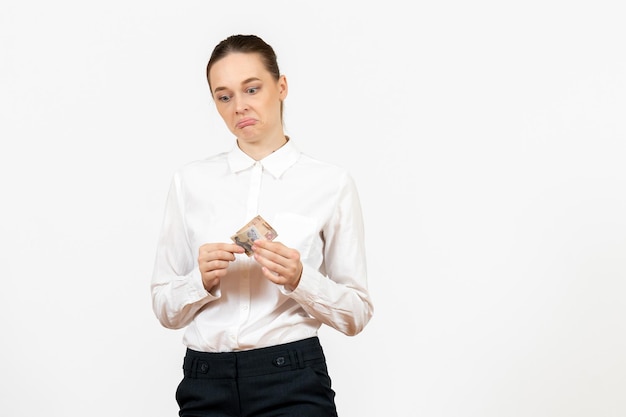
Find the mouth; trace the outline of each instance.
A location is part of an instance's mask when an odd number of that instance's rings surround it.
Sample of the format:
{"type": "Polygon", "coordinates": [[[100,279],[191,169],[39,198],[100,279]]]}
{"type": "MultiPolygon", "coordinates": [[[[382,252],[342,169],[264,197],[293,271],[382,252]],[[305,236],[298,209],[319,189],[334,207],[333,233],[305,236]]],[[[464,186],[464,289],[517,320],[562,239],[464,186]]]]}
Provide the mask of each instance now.
{"type": "Polygon", "coordinates": [[[256,120],[252,118],[245,118],[237,122],[236,127],[240,129],[249,126],[256,124],[256,120]]]}

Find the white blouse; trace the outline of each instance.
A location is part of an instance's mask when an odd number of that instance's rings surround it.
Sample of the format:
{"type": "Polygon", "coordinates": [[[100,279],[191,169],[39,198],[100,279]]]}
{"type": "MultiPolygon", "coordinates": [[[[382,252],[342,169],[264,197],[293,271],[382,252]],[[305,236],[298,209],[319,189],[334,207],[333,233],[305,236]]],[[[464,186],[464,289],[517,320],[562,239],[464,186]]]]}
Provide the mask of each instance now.
{"type": "Polygon", "coordinates": [[[186,327],[182,343],[196,351],[217,352],[244,350],[280,344],[315,336],[321,325],[326,324],[347,335],[355,335],[362,331],[373,315],[373,305],[368,290],[362,212],[355,183],[345,169],[314,159],[299,152],[290,139],[284,146],[260,161],[255,161],[235,146],[231,151],[185,165],[174,174],[167,199],[163,224],[157,250],[151,286],[154,313],[164,327],[176,329],[186,327]],[[199,247],[205,243],[224,242],[232,243],[230,237],[256,215],[260,215],[279,233],[275,240],[299,251],[304,272],[296,289],[292,292],[263,278],[259,264],[252,258],[238,253],[218,286],[208,293],[203,286],[197,262],[199,247]]]}

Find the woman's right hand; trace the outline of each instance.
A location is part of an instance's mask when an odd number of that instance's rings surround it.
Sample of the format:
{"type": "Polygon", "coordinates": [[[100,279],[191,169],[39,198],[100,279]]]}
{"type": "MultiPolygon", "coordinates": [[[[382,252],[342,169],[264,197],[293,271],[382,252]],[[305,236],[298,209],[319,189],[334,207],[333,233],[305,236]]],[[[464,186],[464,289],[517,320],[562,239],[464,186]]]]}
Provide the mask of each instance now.
{"type": "Polygon", "coordinates": [[[244,253],[244,249],[236,244],[222,243],[210,243],[202,245],[199,249],[198,263],[204,287],[209,292],[213,287],[219,283],[221,278],[225,275],[230,262],[235,261],[235,253],[244,253]]]}

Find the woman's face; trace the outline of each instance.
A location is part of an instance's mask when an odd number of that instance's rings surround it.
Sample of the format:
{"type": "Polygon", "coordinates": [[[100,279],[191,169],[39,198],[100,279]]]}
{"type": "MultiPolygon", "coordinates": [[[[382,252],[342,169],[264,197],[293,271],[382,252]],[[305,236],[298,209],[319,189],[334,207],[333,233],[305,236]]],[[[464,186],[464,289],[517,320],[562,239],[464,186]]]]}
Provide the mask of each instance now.
{"type": "Polygon", "coordinates": [[[241,141],[252,144],[284,137],[281,116],[281,103],[287,95],[287,85],[286,78],[282,75],[277,82],[265,67],[258,53],[231,53],[213,64],[209,74],[209,78],[213,96],[217,110],[231,132],[241,141]]]}

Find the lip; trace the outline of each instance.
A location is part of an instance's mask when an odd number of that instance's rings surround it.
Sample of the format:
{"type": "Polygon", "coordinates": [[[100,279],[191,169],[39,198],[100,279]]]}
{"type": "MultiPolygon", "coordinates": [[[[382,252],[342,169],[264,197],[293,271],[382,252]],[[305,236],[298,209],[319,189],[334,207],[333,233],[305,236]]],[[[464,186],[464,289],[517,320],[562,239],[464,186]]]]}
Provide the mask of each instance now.
{"type": "Polygon", "coordinates": [[[240,129],[249,126],[254,125],[256,122],[256,120],[252,118],[245,118],[236,123],[236,127],[240,129]]]}

